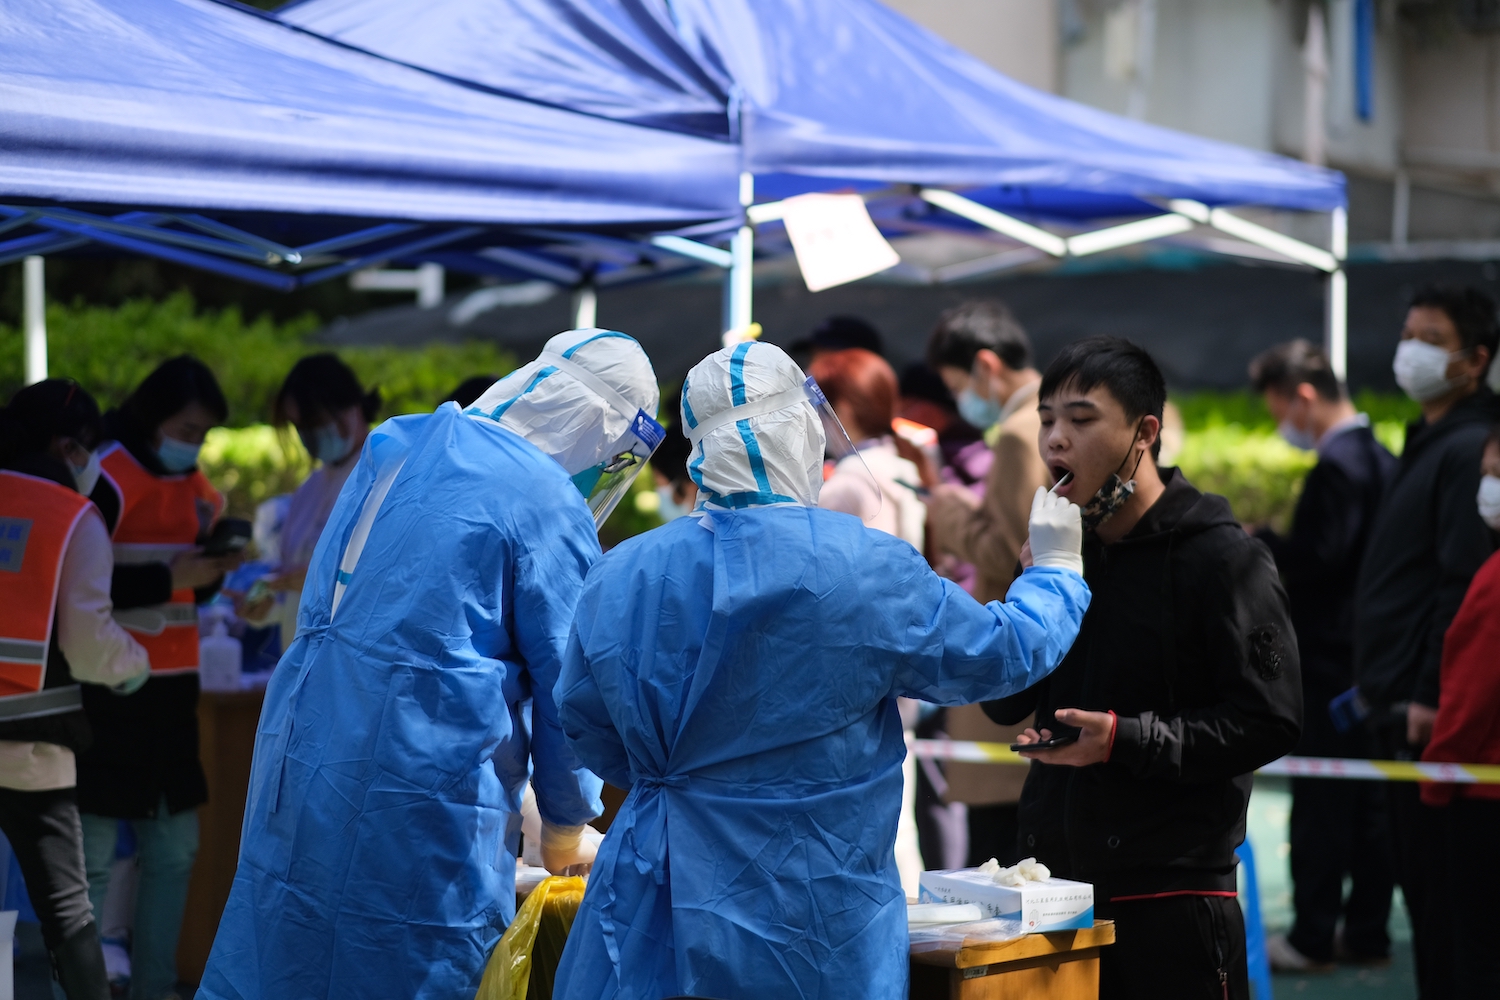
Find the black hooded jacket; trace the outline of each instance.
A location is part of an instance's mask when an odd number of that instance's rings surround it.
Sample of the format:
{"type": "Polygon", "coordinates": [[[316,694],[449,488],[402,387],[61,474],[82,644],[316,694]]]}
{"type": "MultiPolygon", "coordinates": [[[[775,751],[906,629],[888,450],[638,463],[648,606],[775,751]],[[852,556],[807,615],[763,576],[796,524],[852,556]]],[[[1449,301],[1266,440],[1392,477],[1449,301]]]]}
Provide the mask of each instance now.
{"type": "Polygon", "coordinates": [[[1472,578],[1494,549],[1491,534],[1478,512],[1476,498],[1481,477],[1480,464],[1485,438],[1497,417],[1494,395],[1485,388],[1458,403],[1440,420],[1430,426],[1421,420],[1410,425],[1396,475],[1385,493],[1359,573],[1355,627],[1355,673],[1362,695],[1379,710],[1410,700],[1431,707],[1438,706],[1443,637],[1463,601],[1472,578]]]}
{"type": "Polygon", "coordinates": [[[1133,529],[1117,543],[1104,545],[1090,532],[1084,538],[1085,577],[1094,595],[1075,644],[1053,675],[1022,694],[983,705],[992,720],[1013,726],[1035,710],[1039,726],[1059,730],[1052,717],[1060,707],[1115,712],[1118,723],[1108,761],[1082,768],[1032,763],[1020,804],[1020,853],[1035,856],[1059,875],[1094,882],[1100,899],[1180,891],[1234,891],[1234,850],[1244,839],[1252,770],[1291,751],[1298,738],[1302,716],[1299,659],[1284,592],[1265,544],[1248,537],[1222,497],[1200,493],[1175,469],[1162,469],[1166,490],[1133,529]]]}

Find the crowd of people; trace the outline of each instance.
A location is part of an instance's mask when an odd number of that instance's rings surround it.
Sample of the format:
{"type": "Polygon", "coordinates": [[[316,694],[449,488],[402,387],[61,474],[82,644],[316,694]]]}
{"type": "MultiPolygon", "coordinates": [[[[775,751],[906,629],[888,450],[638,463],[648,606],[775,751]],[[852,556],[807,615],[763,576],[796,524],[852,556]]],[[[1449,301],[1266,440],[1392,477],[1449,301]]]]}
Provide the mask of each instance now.
{"type": "MultiPolygon", "coordinates": [[[[251,586],[220,592],[243,556],[226,538],[222,498],[198,469],[199,448],[228,410],[212,371],[187,355],[164,362],[108,413],[75,381],[54,378],[20,389],[0,414],[0,826],[16,852],[60,986],[71,1000],[111,995],[98,931],[122,830],[140,856],[129,991],[135,1000],[168,998],[207,784],[198,755],[199,607],[232,599],[236,618],[277,632],[284,646],[260,718],[238,870],[199,993],[204,999],[307,996],[471,997],[497,938],[512,918],[523,799],[533,790],[546,869],[593,868],[556,982],[559,997],[772,996],[905,995],[905,905],[922,870],[1041,858],[1054,874],[1094,884],[1096,915],[1116,921],[1117,941],[1101,953],[1101,997],[1249,997],[1236,868],[1255,768],[1284,755],[1500,763],[1500,560],[1500,411],[1486,382],[1497,345],[1495,304],[1478,291],[1437,288],[1415,295],[1394,349],[1396,382],[1422,407],[1398,459],[1379,442],[1319,347],[1297,340],[1256,357],[1248,376],[1290,444],[1317,452],[1287,534],[1238,522],[1226,499],[1202,492],[1162,458],[1168,387],[1148,351],[1113,336],[1077,340],[1040,368],[1022,325],[1001,302],[970,301],[940,316],[921,362],[897,374],[870,323],[835,316],[790,350],[748,340],[707,356],[665,402],[646,354],[628,335],[596,329],[561,334],[511,376],[470,378],[434,411],[375,423],[381,399],[332,353],[303,358],[286,377],[270,408],[317,465],[279,509],[273,557],[251,586]],[[648,467],[663,526],[602,552],[596,530],[648,467]],[[1020,743],[1029,768],[916,760],[912,738],[1020,743]],[[605,782],[630,791],[598,851],[588,833],[605,782]]],[[[1393,885],[1403,888],[1424,1000],[1484,995],[1500,978],[1484,849],[1500,826],[1494,787],[1297,779],[1289,833],[1296,923],[1268,946],[1276,966],[1304,972],[1388,960],[1393,885]]]]}

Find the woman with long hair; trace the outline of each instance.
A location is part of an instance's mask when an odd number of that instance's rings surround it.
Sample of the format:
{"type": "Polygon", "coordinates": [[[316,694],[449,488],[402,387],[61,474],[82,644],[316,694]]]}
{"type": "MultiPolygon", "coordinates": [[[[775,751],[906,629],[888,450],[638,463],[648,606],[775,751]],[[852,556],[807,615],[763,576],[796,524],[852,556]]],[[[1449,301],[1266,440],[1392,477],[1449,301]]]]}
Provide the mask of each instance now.
{"type": "Polygon", "coordinates": [[[333,353],[322,353],[303,358],[293,366],[273,400],[272,422],[278,429],[293,428],[303,447],[318,465],[292,495],[280,531],[277,553],[278,571],[266,580],[268,592],[262,597],[243,604],[239,613],[253,624],[279,623],[283,650],[294,636],[299,600],[314,549],[336,501],[357,460],[380,405],[379,390],[362,388],[355,373],[333,353]]]}
{"type": "Polygon", "coordinates": [[[111,529],[116,567],[112,588],[116,618],[149,653],[151,676],[138,695],[123,700],[106,691],[84,688],[83,703],[95,740],[79,759],[78,787],[90,895],[97,920],[109,884],[120,819],[134,825],[140,864],[132,948],[131,998],[157,1000],[172,994],[176,981],[176,948],[198,841],[197,808],[207,800],[207,783],[198,753],[199,638],[197,606],[211,600],[239,556],[211,556],[201,549],[222,511],[223,499],[196,466],[207,431],[227,420],[228,405],[211,371],[200,360],[184,354],[164,362],[148,375],[120,407],[104,415],[105,437],[114,439],[101,450],[102,476],[92,495],[111,529]]]}

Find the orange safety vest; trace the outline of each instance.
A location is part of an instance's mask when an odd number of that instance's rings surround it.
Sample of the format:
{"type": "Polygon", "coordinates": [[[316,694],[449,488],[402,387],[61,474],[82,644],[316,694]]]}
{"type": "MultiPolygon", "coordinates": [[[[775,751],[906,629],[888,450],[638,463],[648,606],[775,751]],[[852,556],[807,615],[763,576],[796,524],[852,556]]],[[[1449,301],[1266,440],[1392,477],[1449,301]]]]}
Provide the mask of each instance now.
{"type": "Polygon", "coordinates": [[[57,605],[64,557],[75,528],[92,507],[89,499],[52,481],[8,470],[0,470],[0,610],[0,722],[49,715],[81,709],[81,689],[67,677],[47,678],[47,662],[57,605]]]}
{"type": "MultiPolygon", "coordinates": [[[[101,456],[102,471],[116,486],[121,498],[120,514],[113,533],[115,564],[128,565],[170,561],[175,555],[194,546],[202,530],[218,516],[224,501],[199,470],[177,475],[158,476],[146,469],[117,441],[108,446],[101,456]]],[[[148,651],[152,674],[179,673],[196,670],[199,663],[199,639],[197,609],[192,588],[174,590],[168,603],[149,607],[114,610],[114,618],[148,651]]]]}

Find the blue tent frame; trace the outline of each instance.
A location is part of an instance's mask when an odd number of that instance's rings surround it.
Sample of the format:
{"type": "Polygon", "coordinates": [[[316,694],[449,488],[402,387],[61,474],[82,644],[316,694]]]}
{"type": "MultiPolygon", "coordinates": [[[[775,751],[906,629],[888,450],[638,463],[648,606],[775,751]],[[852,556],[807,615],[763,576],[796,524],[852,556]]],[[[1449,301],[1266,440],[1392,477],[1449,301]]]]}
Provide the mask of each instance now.
{"type": "Polygon", "coordinates": [[[542,276],[562,284],[620,283],[701,266],[699,258],[650,244],[649,234],[735,225],[740,212],[733,175],[739,157],[731,145],[479,91],[290,27],[255,10],[213,0],[16,0],[0,9],[0,132],[0,263],[94,246],[146,255],[286,291],[388,263],[442,262],[448,266],[512,279],[542,276]]]}
{"type": "Polygon", "coordinates": [[[1345,179],[1335,171],[1122,118],[1017,84],[873,0],[431,0],[415,7],[400,0],[301,0],[276,12],[286,23],[456,79],[486,92],[519,96],[622,121],[641,122],[735,143],[740,152],[740,194],[747,221],[729,238],[728,320],[730,328],[749,324],[755,227],[776,225],[788,195],[823,190],[860,190],[884,229],[914,223],[991,230],[1020,247],[974,263],[965,277],[1047,256],[1080,256],[1206,228],[1220,230],[1248,255],[1311,267],[1328,274],[1328,339],[1336,370],[1344,372],[1347,296],[1342,264],[1347,245],[1345,179]],[[1236,204],[1329,214],[1328,248],[1299,241],[1233,213],[1236,204]],[[1090,232],[1083,223],[1112,222],[1090,232]]]}

